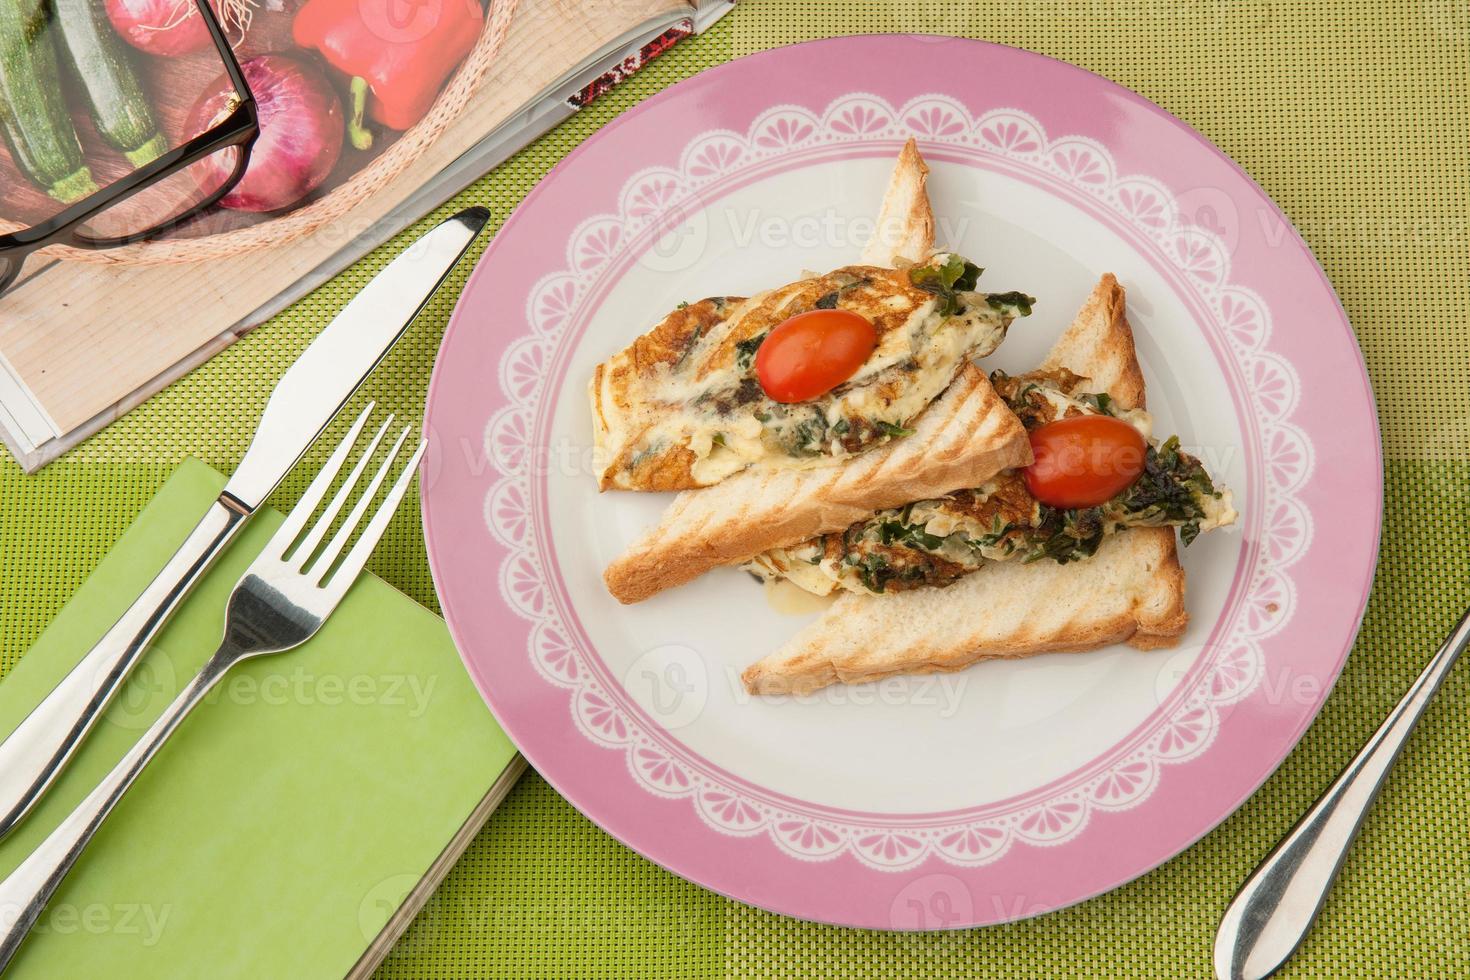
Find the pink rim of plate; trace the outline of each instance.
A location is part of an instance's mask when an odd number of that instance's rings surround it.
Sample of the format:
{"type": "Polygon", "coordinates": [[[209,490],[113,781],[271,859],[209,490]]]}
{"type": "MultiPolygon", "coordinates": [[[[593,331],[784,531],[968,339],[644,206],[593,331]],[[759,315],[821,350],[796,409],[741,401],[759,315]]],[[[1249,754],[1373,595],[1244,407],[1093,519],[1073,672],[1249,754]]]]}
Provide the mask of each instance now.
{"type": "MultiPolygon", "coordinates": [[[[801,918],[881,929],[956,928],[1010,921],[1056,909],[1118,887],[1180,853],[1234,811],[1283,761],[1324,703],[1357,633],[1375,566],[1382,504],[1381,448],[1367,372],[1341,306],[1307,247],[1262,190],[1204,137],[1140,96],[1073,66],[1000,45],[944,38],[882,35],[811,42],[743,58],[676,85],[614,120],[561,162],[502,227],[465,289],[444,339],[430,388],[425,427],[435,448],[425,469],[423,509],[430,562],[444,611],[465,664],[498,719],[544,779],[615,838],[679,875],[735,899],[801,918]],[[532,294],[577,260],[570,243],[605,243],[608,256],[629,252],[592,217],[619,211],[625,232],[658,215],[662,174],[701,172],[690,151],[721,154],[710,134],[746,134],[767,160],[748,174],[839,155],[885,155],[903,126],[930,151],[1042,169],[1117,209],[1155,192],[1169,209],[1188,193],[1229,206],[1233,223],[1217,236],[1167,221],[1155,232],[1135,214],[1142,247],[1175,248],[1170,260],[1215,300],[1206,337],[1231,380],[1250,454],[1256,526],[1284,527],[1288,545],[1244,560],[1223,619],[1284,615],[1248,636],[1258,658],[1236,690],[1208,705],[1209,733],[1160,775],[1156,761],[1124,806],[1094,805],[1069,818],[1053,798],[1009,812],[1017,838],[972,861],[964,856],[987,843],[940,837],[903,857],[905,830],[946,816],[865,814],[877,833],[822,853],[775,846],[780,832],[750,833],[711,817],[708,791],[660,792],[630,755],[624,766],[573,717],[566,684],[551,683],[527,651],[536,617],[499,586],[517,542],[547,591],[563,599],[546,528],[534,526],[533,500],[518,531],[486,521],[499,458],[486,430],[507,411],[528,355],[542,386],[577,338],[575,302],[557,314],[567,337],[523,343],[536,328],[532,294]],[[1273,325],[1242,341],[1251,356],[1238,359],[1230,297],[1242,298],[1273,325]],[[817,119],[840,131],[836,149],[808,142],[817,119]],[[1262,481],[1291,493],[1257,496],[1253,485],[1262,481]],[[1312,536],[1311,527],[1332,529],[1332,540],[1312,536]]],[[[653,736],[645,745],[661,772],[718,786],[723,774],[653,736]]],[[[727,809],[747,798],[838,825],[845,817],[745,786],[723,793],[727,809]]],[[[1099,776],[1110,794],[1130,778],[1125,767],[1099,776]]],[[[697,203],[738,181],[717,173],[697,203]]],[[[1189,726],[1190,703],[1161,724],[1189,726]]],[[[1220,685],[1215,674],[1181,684],[1220,685]]],[[[515,491],[535,498],[545,486],[515,491]]]]}

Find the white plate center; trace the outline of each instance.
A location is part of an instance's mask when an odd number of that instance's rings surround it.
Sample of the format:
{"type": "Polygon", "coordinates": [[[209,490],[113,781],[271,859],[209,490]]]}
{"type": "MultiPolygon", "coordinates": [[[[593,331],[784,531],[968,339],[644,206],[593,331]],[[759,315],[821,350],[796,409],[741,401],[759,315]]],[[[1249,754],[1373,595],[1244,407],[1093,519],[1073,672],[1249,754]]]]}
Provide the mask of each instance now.
{"type": "MultiPolygon", "coordinates": [[[[803,700],[751,698],[738,681],[741,669],[777,648],[811,617],[777,612],[749,576],[726,569],[632,607],[623,607],[606,594],[602,569],[665,507],[671,496],[597,491],[587,464],[554,468],[547,478],[549,518],[558,564],[577,616],[609,671],[641,709],[705,761],[769,791],[827,806],[882,813],[922,813],[978,806],[1029,792],[1072,774],[1127,737],[1169,696],[1197,659],[1225,605],[1244,536],[1236,530],[1208,534],[1184,551],[1192,624],[1183,645],[1145,654],[1126,647],[982,664],[961,673],[828,689],[803,700]]],[[[1227,384],[1192,314],[1154,265],[1110,228],[1060,197],[1011,177],[939,161],[930,182],[940,246],[948,245],[985,267],[981,288],[1025,291],[1039,298],[1034,316],[1015,323],[1003,348],[982,366],[1016,372],[1035,367],[1104,271],[1123,281],[1159,436],[1176,432],[1246,509],[1244,443],[1227,384]]],[[[819,163],[767,177],[685,213],[611,288],[574,351],[552,420],[551,444],[571,449],[553,458],[587,461],[591,426],[585,387],[594,365],[628,343],[681,301],[722,294],[746,294],[855,261],[892,163],[876,159],[819,163]]]]}

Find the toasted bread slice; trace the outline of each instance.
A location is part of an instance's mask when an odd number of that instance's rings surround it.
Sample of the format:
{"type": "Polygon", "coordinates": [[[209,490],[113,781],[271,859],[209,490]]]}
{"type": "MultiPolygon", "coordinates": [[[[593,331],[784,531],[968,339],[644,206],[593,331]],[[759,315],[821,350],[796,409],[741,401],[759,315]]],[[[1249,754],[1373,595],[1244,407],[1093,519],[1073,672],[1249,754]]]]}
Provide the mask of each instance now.
{"type": "Polygon", "coordinates": [[[934,220],[926,186],[929,170],[918,151],[915,141],[910,137],[901,151],[884,196],[873,235],[861,254],[860,265],[894,266],[900,260],[915,264],[927,258],[934,246],[934,220]]]}
{"type": "MultiPolygon", "coordinates": [[[[746,669],[742,677],[748,690],[758,694],[805,693],[836,682],[855,683],[897,674],[958,670],[980,660],[1023,657],[1050,651],[1091,649],[1122,641],[1144,649],[1174,644],[1187,626],[1184,596],[1185,582],[1172,528],[1135,528],[1110,536],[1091,559],[1062,565],[1052,562],[990,564],[943,589],[917,589],[880,597],[846,593],[777,652],[746,669]]],[[[1106,274],[1045,361],[1044,368],[1063,368],[1092,380],[1094,389],[1106,390],[1122,407],[1143,407],[1145,392],[1124,307],[1124,292],[1114,277],[1106,274]]]]}
{"type": "MultiPolygon", "coordinates": [[[[981,483],[1003,469],[1029,463],[1031,455],[1027,434],[978,368],[966,364],[943,394],[917,418],[914,433],[857,456],[803,469],[752,468],[711,487],[681,492],[656,527],[641,537],[605,570],[604,579],[611,594],[625,604],[640,601],[719,566],[744,563],[759,553],[842,528],[879,509],[981,483]]],[[[877,226],[863,254],[864,263],[893,266],[897,261],[920,261],[932,252],[934,219],[926,190],[928,169],[911,139],[900,153],[883,200],[877,226]]]]}
{"type": "Polygon", "coordinates": [[[1126,293],[1114,275],[1105,273],[1068,328],[1056,342],[1041,366],[1043,370],[1065,369],[1091,380],[1090,390],[1106,392],[1125,409],[1146,408],[1145,383],[1137,358],[1131,328],[1126,319],[1126,293]]]}
{"type": "Polygon", "coordinates": [[[746,470],[713,487],[681,492],[653,530],[643,535],[604,571],[604,579],[611,594],[625,604],[640,601],[721,565],[740,564],[769,549],[791,545],[815,535],[844,528],[877,510],[983,483],[1002,469],[1029,464],[1032,452],[1024,429],[978,368],[967,362],[944,394],[919,417],[913,433],[855,457],[803,469],[746,470]]]}
{"type": "Polygon", "coordinates": [[[1081,651],[1130,640],[1160,641],[1181,631],[1186,621],[1181,604],[1184,574],[1175,557],[1173,528],[1143,528],[1110,535],[1090,560],[1066,564],[1001,562],[984,568],[943,589],[927,588],[874,597],[845,592],[820,618],[799,633],[777,653],[747,668],[741,676],[748,690],[756,694],[803,694],[836,683],[860,683],[898,674],[959,670],[981,660],[1024,657],[1050,651],[1081,651]]]}
{"type": "Polygon", "coordinates": [[[1002,341],[1013,318],[1031,313],[1028,304],[1009,302],[1023,294],[1007,293],[959,306],[950,288],[974,289],[973,277],[961,288],[948,253],[933,253],[933,217],[926,191],[927,169],[912,139],[899,152],[862,263],[816,274],[747,297],[713,296],[681,304],[632,343],[595,367],[588,388],[596,475],[601,490],[675,491],[713,486],[741,470],[788,463],[773,442],[805,445],[816,436],[808,430],[814,412],[840,426],[819,450],[841,456],[864,453],[892,427],[911,428],[917,414],[933,403],[953,380],[964,357],[986,357],[1002,341]],[[792,315],[828,306],[860,315],[873,327],[875,344],[843,384],[817,394],[800,406],[779,406],[751,376],[753,349],[792,315]],[[926,266],[931,275],[916,275],[914,265],[926,266]]]}

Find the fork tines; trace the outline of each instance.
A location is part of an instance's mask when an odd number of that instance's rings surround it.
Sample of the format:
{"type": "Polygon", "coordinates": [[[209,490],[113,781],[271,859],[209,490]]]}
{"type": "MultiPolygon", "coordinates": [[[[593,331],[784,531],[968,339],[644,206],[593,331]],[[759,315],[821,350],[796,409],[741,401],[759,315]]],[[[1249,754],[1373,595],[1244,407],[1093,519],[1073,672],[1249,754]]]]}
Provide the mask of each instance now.
{"type": "Polygon", "coordinates": [[[343,553],[368,511],[413,428],[407,425],[397,436],[355,504],[325,546],[320,545],[352,495],[393,422],[392,413],[383,420],[320,517],[306,526],[345,464],[376,405],[369,402],[264,550],[320,587],[331,588],[338,582],[344,589],[358,576],[405,494],[428,444],[421,440],[350,550],[343,553]]]}

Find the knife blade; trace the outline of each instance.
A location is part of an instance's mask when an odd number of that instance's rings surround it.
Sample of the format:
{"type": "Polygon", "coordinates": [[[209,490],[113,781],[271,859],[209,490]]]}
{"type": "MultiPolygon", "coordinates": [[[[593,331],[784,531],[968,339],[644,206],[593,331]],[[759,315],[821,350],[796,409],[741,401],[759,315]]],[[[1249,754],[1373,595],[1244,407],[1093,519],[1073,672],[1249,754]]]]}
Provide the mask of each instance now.
{"type": "Polygon", "coordinates": [[[0,838],[14,828],[41,798],[75,752],[174,609],[408,328],[487,223],[489,211],[472,207],[440,223],[389,264],[317,336],[272,392],[248,449],[225,488],[165,566],[117,622],[0,745],[0,838]]]}

